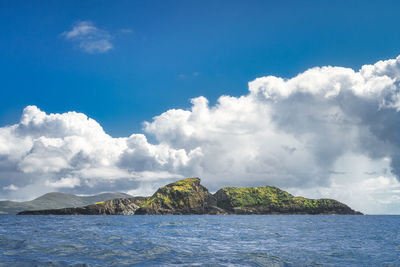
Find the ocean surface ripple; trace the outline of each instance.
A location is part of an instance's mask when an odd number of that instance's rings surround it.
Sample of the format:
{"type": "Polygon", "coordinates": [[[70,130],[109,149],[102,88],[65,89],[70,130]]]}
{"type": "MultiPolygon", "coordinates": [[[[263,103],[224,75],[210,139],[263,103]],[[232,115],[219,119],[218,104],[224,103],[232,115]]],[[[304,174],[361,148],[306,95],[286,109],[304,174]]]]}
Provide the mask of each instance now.
{"type": "Polygon", "coordinates": [[[161,266],[192,266],[196,265],[221,266],[400,266],[400,216],[363,216],[295,215],[215,216],[211,215],[191,216],[30,216],[0,215],[0,266],[161,266]]]}

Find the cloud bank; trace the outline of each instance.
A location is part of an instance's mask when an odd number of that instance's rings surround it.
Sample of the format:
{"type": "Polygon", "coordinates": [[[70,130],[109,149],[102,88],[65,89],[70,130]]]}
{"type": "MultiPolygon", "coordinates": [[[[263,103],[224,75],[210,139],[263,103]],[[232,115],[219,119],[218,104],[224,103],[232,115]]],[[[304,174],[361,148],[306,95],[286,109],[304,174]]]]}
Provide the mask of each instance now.
{"type": "Polygon", "coordinates": [[[66,31],[61,34],[65,39],[74,43],[76,47],[87,53],[95,54],[105,53],[114,48],[111,42],[113,36],[105,30],[101,29],[97,27],[90,21],[81,21],[76,23],[75,23],[70,31],[66,31]]]}
{"type": "Polygon", "coordinates": [[[369,213],[400,213],[400,137],[399,133],[400,121],[400,57],[394,59],[378,62],[373,65],[364,65],[358,72],[348,68],[327,66],[310,69],[290,79],[271,76],[259,78],[249,83],[249,93],[240,97],[221,96],[216,105],[210,106],[206,98],[198,97],[191,100],[192,105],[189,110],[171,109],[144,123],[144,134],[133,134],[129,137],[115,138],[108,135],[97,122],[80,113],[47,114],[35,106],[28,106],[24,110],[19,123],[0,128],[0,198],[23,199],[54,190],[84,194],[118,190],[137,194],[151,194],[158,186],[181,177],[194,176],[201,177],[205,185],[214,190],[222,186],[242,186],[275,185],[295,194],[311,197],[328,197],[340,200],[359,210],[369,213]],[[153,145],[145,136],[153,136],[156,141],[153,145]]]}

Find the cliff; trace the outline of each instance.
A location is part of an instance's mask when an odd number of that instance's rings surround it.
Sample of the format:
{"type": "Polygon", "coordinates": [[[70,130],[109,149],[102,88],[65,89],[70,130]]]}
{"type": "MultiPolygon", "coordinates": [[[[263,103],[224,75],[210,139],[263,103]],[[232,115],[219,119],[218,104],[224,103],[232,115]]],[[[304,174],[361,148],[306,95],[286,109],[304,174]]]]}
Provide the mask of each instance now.
{"type": "Polygon", "coordinates": [[[21,215],[131,215],[135,214],[136,210],[142,205],[146,198],[144,197],[135,197],[131,198],[125,198],[109,200],[98,202],[87,206],[72,208],[50,209],[44,210],[40,210],[24,211],[17,214],[21,215]]]}
{"type": "Polygon", "coordinates": [[[225,213],[225,211],[218,209],[215,197],[209,193],[208,189],[201,185],[199,178],[190,178],[182,180],[167,185],[160,188],[148,199],[142,205],[135,214],[211,214],[225,213]]]}
{"type": "Polygon", "coordinates": [[[353,215],[360,214],[344,204],[332,199],[309,199],[301,197],[296,197],[276,187],[271,186],[257,187],[225,187],[217,191],[214,195],[209,192],[208,189],[201,185],[199,178],[189,178],[166,185],[160,188],[150,197],[123,198],[105,201],[82,207],[74,208],[52,209],[20,212],[19,214],[24,215],[52,214],[56,215],[67,214],[75,215],[79,214],[86,215],[152,215],[179,214],[349,214],[353,215]]]}

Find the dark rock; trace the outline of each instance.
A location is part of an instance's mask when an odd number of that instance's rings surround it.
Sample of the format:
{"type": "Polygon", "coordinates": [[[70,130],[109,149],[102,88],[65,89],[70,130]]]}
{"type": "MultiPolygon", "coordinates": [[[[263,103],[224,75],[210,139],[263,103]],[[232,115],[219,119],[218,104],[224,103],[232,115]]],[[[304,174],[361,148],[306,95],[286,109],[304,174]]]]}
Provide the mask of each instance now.
{"type": "Polygon", "coordinates": [[[109,200],[100,202],[90,205],[82,207],[72,208],[52,209],[44,210],[40,210],[24,211],[17,214],[19,215],[133,215],[135,212],[146,199],[145,197],[134,197],[132,198],[126,198],[109,200]]]}

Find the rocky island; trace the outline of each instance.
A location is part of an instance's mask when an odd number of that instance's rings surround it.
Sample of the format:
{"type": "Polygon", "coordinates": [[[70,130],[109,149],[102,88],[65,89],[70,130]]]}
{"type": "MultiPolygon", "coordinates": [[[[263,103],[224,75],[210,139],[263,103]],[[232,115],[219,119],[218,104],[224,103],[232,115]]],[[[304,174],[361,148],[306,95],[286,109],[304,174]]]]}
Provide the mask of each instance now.
{"type": "Polygon", "coordinates": [[[296,197],[274,186],[252,187],[225,187],[218,190],[215,194],[211,194],[208,189],[201,185],[199,178],[188,178],[167,185],[160,188],[150,197],[141,197],[123,198],[108,200],[81,207],[71,208],[53,209],[26,211],[18,213],[20,215],[164,215],[169,214],[173,215],[190,214],[266,214],[338,214],[361,215],[362,213],[355,211],[346,205],[338,201],[331,199],[310,199],[302,197],[296,197]]]}

